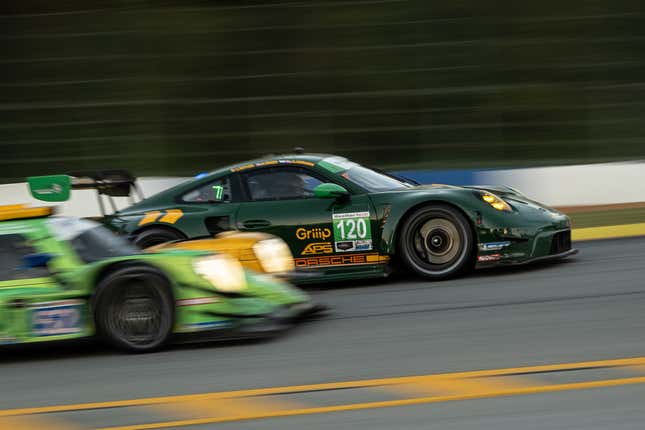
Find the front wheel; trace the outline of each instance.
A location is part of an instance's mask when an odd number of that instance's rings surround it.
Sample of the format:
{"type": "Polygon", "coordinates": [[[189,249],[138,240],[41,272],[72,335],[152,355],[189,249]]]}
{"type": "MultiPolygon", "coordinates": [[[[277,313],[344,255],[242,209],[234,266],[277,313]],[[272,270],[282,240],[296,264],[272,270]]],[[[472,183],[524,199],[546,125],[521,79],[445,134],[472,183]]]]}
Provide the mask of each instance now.
{"type": "Polygon", "coordinates": [[[474,235],[468,221],[460,211],[448,205],[437,204],[420,208],[412,213],[404,222],[401,231],[399,242],[399,248],[402,259],[406,266],[414,272],[428,279],[439,280],[450,278],[465,273],[474,266],[474,235]]]}
{"type": "Polygon", "coordinates": [[[147,266],[133,266],[119,269],[105,277],[99,284],[94,297],[93,306],[96,326],[98,334],[117,348],[133,352],[147,352],[157,349],[165,343],[171,334],[174,323],[174,302],[169,284],[165,277],[155,269],[147,266]]]}

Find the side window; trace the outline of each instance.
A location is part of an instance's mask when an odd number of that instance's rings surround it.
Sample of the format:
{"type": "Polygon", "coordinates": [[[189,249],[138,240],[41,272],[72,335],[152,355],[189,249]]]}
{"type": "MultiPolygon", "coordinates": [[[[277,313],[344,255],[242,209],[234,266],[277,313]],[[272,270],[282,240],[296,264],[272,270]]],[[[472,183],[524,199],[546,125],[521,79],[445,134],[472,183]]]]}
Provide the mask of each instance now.
{"type": "Polygon", "coordinates": [[[208,203],[231,202],[231,188],[230,179],[226,177],[207,184],[188,192],[182,196],[182,201],[190,203],[208,203]]]}
{"type": "Polygon", "coordinates": [[[37,252],[37,250],[28,244],[27,239],[23,236],[18,234],[0,235],[0,281],[16,280],[21,279],[25,279],[50,276],[47,268],[23,268],[23,257],[37,252]]]}
{"type": "Polygon", "coordinates": [[[245,180],[251,201],[273,200],[302,199],[313,197],[313,189],[324,182],[304,169],[295,167],[284,167],[282,168],[263,169],[245,174],[245,180]]]}

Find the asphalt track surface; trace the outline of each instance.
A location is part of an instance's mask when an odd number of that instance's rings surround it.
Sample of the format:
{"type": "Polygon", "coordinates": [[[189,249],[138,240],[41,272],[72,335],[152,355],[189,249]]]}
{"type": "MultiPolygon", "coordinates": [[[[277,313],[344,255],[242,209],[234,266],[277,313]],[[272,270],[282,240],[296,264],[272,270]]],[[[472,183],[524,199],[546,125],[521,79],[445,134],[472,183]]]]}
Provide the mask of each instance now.
{"type": "Polygon", "coordinates": [[[273,341],[174,346],[162,352],[145,355],[122,355],[91,343],[3,351],[0,360],[0,428],[95,428],[155,423],[164,428],[278,429],[600,429],[645,429],[645,305],[645,238],[576,243],[581,253],[565,262],[520,268],[481,271],[467,278],[438,283],[425,283],[415,278],[310,288],[311,294],[333,308],[329,317],[308,323],[273,341]],[[223,401],[180,396],[288,386],[273,397],[262,391],[243,394],[243,398],[223,401]],[[78,404],[152,398],[178,395],[147,408],[106,403],[82,411],[78,404]],[[8,409],[41,407],[72,404],[68,411],[24,411],[16,417],[2,417],[8,409]],[[499,369],[491,374],[469,373],[458,380],[446,373],[499,369]],[[440,374],[438,379],[417,376],[440,374]]]}

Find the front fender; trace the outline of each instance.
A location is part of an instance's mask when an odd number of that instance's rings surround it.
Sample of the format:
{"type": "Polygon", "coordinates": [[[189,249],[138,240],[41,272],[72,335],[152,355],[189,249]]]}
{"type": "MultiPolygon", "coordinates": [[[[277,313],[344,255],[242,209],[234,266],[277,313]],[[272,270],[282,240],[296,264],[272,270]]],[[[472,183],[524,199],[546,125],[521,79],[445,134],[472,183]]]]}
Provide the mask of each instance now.
{"type": "Polygon", "coordinates": [[[377,208],[381,225],[381,240],[379,249],[382,253],[392,255],[396,253],[399,226],[404,222],[409,213],[419,207],[434,203],[451,205],[461,211],[471,223],[473,227],[477,225],[477,221],[482,215],[482,211],[486,209],[470,190],[456,189],[446,189],[427,191],[412,191],[372,194],[373,205],[377,208]]]}

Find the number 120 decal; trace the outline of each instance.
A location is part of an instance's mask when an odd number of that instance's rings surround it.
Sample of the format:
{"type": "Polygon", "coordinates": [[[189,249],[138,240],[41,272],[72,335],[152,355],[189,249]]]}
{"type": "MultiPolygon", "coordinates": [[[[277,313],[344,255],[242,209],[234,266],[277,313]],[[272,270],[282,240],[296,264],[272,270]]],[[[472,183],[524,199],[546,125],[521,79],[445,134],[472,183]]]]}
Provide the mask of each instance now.
{"type": "Polygon", "coordinates": [[[346,240],[366,239],[368,232],[368,222],[364,219],[349,219],[347,220],[341,220],[337,222],[336,227],[340,234],[340,240],[346,240]]]}
{"type": "Polygon", "coordinates": [[[372,249],[372,240],[370,222],[370,213],[367,211],[363,212],[343,213],[337,213],[333,214],[333,220],[334,238],[337,252],[363,251],[372,249]]]}

